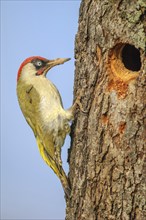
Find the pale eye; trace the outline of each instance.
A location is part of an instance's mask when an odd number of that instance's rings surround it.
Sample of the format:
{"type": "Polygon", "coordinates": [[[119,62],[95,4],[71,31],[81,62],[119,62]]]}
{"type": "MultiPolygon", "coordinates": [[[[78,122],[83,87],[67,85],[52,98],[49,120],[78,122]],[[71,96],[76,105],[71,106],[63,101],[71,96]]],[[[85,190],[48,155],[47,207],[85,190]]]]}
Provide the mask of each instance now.
{"type": "Polygon", "coordinates": [[[42,66],[42,61],[38,60],[36,63],[37,66],[40,67],[42,66]]]}
{"type": "Polygon", "coordinates": [[[44,61],[37,58],[35,59],[34,60],[33,58],[32,63],[36,69],[37,70],[42,69],[40,68],[45,67],[46,63],[44,61]]]}

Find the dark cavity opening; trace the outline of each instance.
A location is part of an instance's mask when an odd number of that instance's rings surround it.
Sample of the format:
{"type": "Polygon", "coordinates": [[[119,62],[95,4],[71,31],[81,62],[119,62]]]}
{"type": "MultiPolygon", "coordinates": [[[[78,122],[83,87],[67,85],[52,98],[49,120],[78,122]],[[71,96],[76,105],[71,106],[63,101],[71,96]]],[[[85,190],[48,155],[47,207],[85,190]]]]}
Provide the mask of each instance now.
{"type": "Polygon", "coordinates": [[[123,47],[122,52],[122,61],[124,65],[128,70],[135,71],[139,71],[141,68],[141,62],[140,55],[140,51],[132,45],[128,44],[127,44],[123,47]]]}

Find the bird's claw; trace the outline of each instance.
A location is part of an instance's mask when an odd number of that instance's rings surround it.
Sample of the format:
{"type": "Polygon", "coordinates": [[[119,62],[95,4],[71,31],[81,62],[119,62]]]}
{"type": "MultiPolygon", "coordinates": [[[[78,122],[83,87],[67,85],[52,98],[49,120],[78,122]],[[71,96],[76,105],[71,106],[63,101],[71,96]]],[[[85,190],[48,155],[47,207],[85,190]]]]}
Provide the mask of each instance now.
{"type": "Polygon", "coordinates": [[[71,107],[73,111],[73,113],[76,109],[78,105],[80,110],[83,114],[88,114],[88,111],[85,111],[83,108],[81,101],[80,102],[82,95],[83,97],[84,92],[83,94],[83,90],[81,90],[74,103],[72,107],[71,107]]]}

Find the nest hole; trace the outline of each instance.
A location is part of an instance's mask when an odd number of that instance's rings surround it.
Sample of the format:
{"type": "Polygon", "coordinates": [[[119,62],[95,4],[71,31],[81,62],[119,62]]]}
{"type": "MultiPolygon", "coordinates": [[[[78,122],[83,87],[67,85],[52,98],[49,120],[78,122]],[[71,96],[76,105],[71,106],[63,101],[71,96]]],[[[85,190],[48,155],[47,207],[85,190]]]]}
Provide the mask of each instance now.
{"type": "Polygon", "coordinates": [[[132,45],[128,44],[126,44],[123,48],[121,52],[122,60],[122,61],[124,65],[128,70],[135,71],[139,71],[141,68],[141,62],[140,55],[140,51],[132,45]]]}
{"type": "Polygon", "coordinates": [[[121,43],[118,44],[112,48],[109,54],[109,64],[111,71],[112,75],[111,75],[114,80],[119,79],[123,81],[127,82],[138,77],[140,69],[141,69],[141,64],[140,51],[133,45],[121,43]]]}

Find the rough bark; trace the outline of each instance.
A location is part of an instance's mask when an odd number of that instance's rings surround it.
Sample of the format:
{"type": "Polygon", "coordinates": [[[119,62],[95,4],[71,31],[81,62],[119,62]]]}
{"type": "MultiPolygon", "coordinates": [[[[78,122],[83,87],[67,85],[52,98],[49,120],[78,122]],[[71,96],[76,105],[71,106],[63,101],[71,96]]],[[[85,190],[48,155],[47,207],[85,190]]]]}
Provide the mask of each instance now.
{"type": "Polygon", "coordinates": [[[145,51],[146,9],[145,0],[83,0],[80,7],[79,26],[75,46],[75,53],[76,63],[74,93],[76,98],[82,89],[83,94],[81,98],[81,103],[86,113],[84,113],[79,109],[77,109],[74,124],[73,122],[71,135],[72,141],[69,157],[70,171],[69,176],[72,188],[71,197],[67,202],[67,209],[66,220],[102,220],[100,219],[144,220],[145,185],[144,180],[144,130],[145,110],[144,106],[145,90],[145,64],[146,64],[144,51],[145,51]]]}

